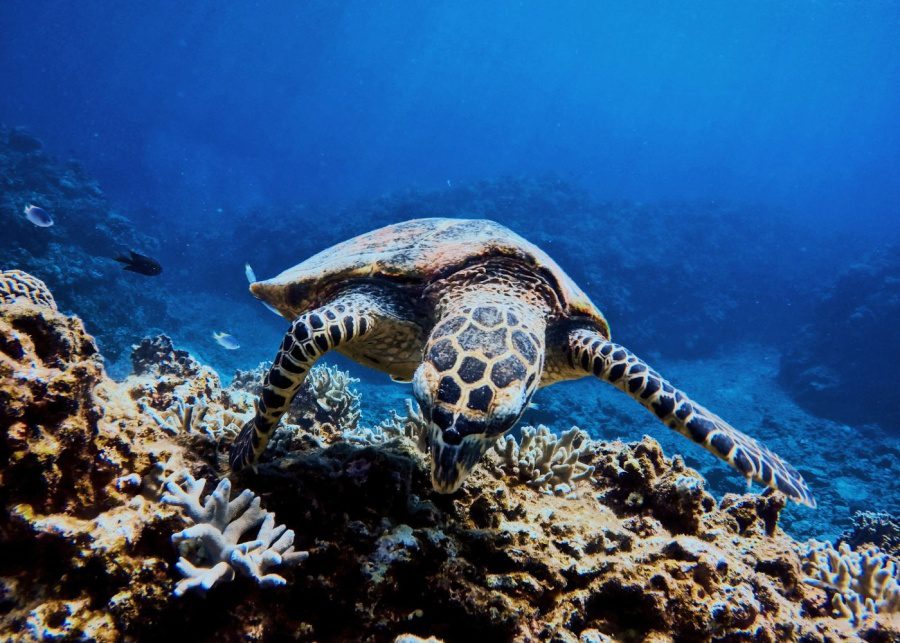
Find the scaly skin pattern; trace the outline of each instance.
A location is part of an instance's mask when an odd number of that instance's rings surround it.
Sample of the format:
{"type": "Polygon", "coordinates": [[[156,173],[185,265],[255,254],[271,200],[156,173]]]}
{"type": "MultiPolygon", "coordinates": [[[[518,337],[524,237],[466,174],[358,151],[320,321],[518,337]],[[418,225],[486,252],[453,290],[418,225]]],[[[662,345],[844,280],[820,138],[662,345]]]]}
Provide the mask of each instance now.
{"type": "Polygon", "coordinates": [[[329,350],[364,338],[373,333],[378,321],[384,314],[368,294],[351,291],[322,306],[301,315],[293,322],[264,381],[263,391],[258,401],[255,416],[242,429],[231,448],[229,461],[234,472],[257,463],[280,419],[289,408],[292,400],[303,384],[310,369],[318,358],[329,350]]]}
{"type": "Polygon", "coordinates": [[[570,333],[569,346],[569,359],[572,367],[581,369],[616,386],[656,415],[666,425],[698,443],[734,467],[749,479],[753,479],[781,492],[799,502],[815,508],[816,503],[801,475],[790,465],[757,441],[739,431],[710,411],[689,399],[629,350],[590,330],[575,330],[570,333]]]}
{"type": "Polygon", "coordinates": [[[489,220],[421,219],[400,223],[361,235],[320,253],[269,281],[253,283],[250,290],[294,321],[266,381],[255,417],[244,427],[232,448],[231,461],[235,471],[257,461],[271,434],[316,359],[332,348],[363,364],[386,372],[400,380],[412,378],[414,394],[429,425],[433,485],[438,492],[454,492],[489,447],[516,423],[537,387],[592,374],[618,387],[654,413],[665,424],[707,448],[743,474],[812,507],[816,504],[800,474],[776,455],[683,394],[625,348],[610,342],[608,324],[594,304],[546,254],[514,233],[489,220]]]}
{"type": "Polygon", "coordinates": [[[426,417],[431,423],[432,482],[436,491],[448,493],[455,491],[487,449],[518,420],[539,384],[544,361],[546,325],[546,308],[539,299],[528,301],[534,291],[524,292],[520,282],[501,279],[495,270],[490,280],[476,281],[477,287],[458,287],[443,291],[439,308],[441,315],[426,343],[423,360],[414,377],[414,392],[426,417]]]}

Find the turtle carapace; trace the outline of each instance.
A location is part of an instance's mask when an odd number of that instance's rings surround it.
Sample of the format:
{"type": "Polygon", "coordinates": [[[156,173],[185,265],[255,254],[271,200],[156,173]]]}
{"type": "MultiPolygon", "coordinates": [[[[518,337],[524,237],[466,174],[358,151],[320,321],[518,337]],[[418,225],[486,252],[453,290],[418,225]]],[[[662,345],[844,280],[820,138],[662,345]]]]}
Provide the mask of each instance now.
{"type": "Polygon", "coordinates": [[[245,425],[231,448],[231,468],[238,470],[256,462],[314,362],[330,349],[400,380],[413,380],[413,392],[428,423],[433,485],[440,492],[454,492],[490,446],[517,422],[537,388],[590,375],[611,383],[652,412],[664,424],[709,449],[744,475],[809,506],[816,505],[801,475],[783,459],[686,396],[625,347],[612,342],[607,321],[587,296],[547,254],[515,233],[492,221],[433,218],[408,221],[363,234],[319,253],[270,280],[252,283],[251,292],[293,322],[265,379],[255,416],[245,425]]]}

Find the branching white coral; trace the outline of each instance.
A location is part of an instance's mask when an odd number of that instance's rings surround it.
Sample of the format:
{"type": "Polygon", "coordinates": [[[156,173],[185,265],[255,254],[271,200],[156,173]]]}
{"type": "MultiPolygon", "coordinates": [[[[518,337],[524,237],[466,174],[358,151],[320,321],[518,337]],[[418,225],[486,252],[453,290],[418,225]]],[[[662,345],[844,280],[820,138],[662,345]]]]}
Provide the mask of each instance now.
{"type": "Polygon", "coordinates": [[[900,583],[897,561],[881,550],[870,545],[854,550],[846,543],[841,543],[836,550],[831,544],[812,540],[803,558],[803,569],[807,576],[804,580],[807,584],[833,592],[831,599],[831,606],[835,616],[849,619],[852,624],[858,625],[877,614],[891,614],[900,612],[900,583]]]}
{"type": "Polygon", "coordinates": [[[416,404],[410,399],[406,399],[406,417],[402,416],[392,409],[390,417],[371,429],[359,427],[342,433],[342,440],[372,446],[378,445],[397,438],[406,438],[413,442],[422,453],[427,452],[428,425],[416,404]]]}
{"type": "Polygon", "coordinates": [[[195,524],[171,536],[182,555],[176,567],[186,577],[177,583],[174,594],[179,597],[192,588],[207,592],[216,582],[233,580],[236,572],[253,579],[262,587],[282,586],[287,582],[283,577],[268,570],[280,566],[295,565],[308,558],[308,552],[293,550],[294,532],[283,525],[276,525],[274,514],[261,508],[260,498],[247,489],[231,500],[231,482],[227,479],[221,480],[215,490],[201,501],[206,480],[193,478],[187,471],[183,471],[167,480],[161,502],[183,508],[186,519],[195,524]],[[258,527],[255,539],[240,542],[245,533],[258,527]]]}
{"type": "Polygon", "coordinates": [[[391,410],[391,418],[384,421],[378,427],[391,439],[399,437],[406,437],[414,443],[421,452],[428,452],[427,438],[428,434],[428,424],[417,405],[410,398],[405,399],[406,407],[406,416],[402,417],[395,411],[391,410]]]}
{"type": "Polygon", "coordinates": [[[327,413],[330,422],[339,430],[353,430],[357,427],[360,417],[360,395],[350,387],[360,381],[356,378],[350,377],[348,373],[342,371],[335,366],[320,366],[312,369],[307,377],[307,384],[317,404],[321,410],[327,413]]]}
{"type": "Polygon", "coordinates": [[[494,447],[501,457],[501,467],[509,475],[516,477],[527,485],[546,492],[569,493],[576,481],[590,477],[594,471],[594,466],[585,464],[579,461],[592,444],[586,433],[575,426],[558,436],[552,433],[546,426],[522,428],[522,441],[519,445],[511,435],[501,438],[494,447]],[[577,441],[581,446],[575,447],[577,441]]]}

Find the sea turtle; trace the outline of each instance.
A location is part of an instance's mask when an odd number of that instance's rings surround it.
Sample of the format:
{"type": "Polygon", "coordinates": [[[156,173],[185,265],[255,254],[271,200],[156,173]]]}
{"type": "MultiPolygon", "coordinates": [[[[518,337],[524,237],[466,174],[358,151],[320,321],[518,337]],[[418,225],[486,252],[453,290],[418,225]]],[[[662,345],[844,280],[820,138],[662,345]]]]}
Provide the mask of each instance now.
{"type": "Polygon", "coordinates": [[[235,472],[256,462],[315,360],[333,349],[362,364],[387,373],[399,381],[410,381],[429,428],[433,487],[440,492],[454,492],[489,447],[518,421],[537,387],[592,375],[611,383],[643,405],[668,426],[702,445],[743,474],[812,507],[816,504],[801,475],[777,455],[686,396],[626,348],[611,341],[608,322],[587,296],[546,253],[510,230],[490,220],[427,218],[403,222],[360,235],[323,251],[271,279],[250,284],[251,292],[292,322],[265,382],[254,417],[245,425],[232,446],[229,460],[235,472]]]}

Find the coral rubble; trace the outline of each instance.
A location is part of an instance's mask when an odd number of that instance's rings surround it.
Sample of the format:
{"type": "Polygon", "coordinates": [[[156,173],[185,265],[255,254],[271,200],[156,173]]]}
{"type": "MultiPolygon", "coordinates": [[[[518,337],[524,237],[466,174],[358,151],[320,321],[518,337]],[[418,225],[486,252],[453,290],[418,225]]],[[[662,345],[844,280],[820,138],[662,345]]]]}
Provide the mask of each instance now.
{"type": "Polygon", "coordinates": [[[79,319],[23,298],[0,305],[0,545],[7,554],[0,561],[0,639],[152,640],[172,633],[202,640],[301,640],[810,641],[897,640],[895,560],[874,550],[819,547],[809,552],[777,527],[784,500],[776,494],[727,496],[717,503],[698,474],[647,437],[635,443],[593,441],[575,428],[558,436],[546,429],[525,430],[520,444],[508,438],[487,456],[458,493],[435,494],[422,445],[425,423],[413,405],[374,428],[360,427],[350,380],[333,369],[306,393],[309,406],[290,428],[299,438],[248,473],[229,478],[223,462],[233,426],[252,412],[252,397],[240,385],[224,388],[215,372],[160,338],[141,343],[134,350],[135,372],[120,383],[107,378],[96,346],[79,319]],[[218,480],[214,491],[204,496],[207,480],[218,480]]]}

